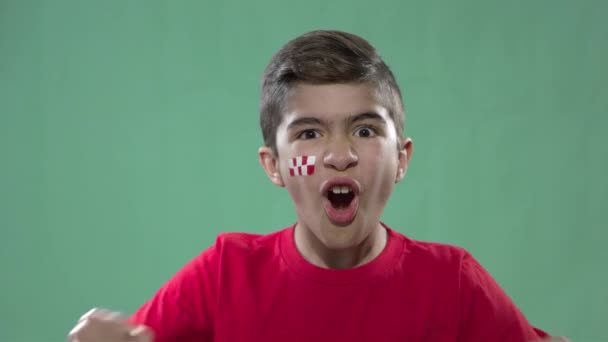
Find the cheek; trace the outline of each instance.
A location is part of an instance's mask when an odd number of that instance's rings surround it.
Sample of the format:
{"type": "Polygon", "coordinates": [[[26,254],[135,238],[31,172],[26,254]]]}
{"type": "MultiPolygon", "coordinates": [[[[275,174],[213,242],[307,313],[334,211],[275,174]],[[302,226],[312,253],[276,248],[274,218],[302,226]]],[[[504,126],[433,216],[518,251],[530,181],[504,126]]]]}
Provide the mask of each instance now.
{"type": "MultiPolygon", "coordinates": [[[[290,167],[292,164],[290,160],[283,161],[280,167],[282,179],[288,192],[294,203],[299,204],[318,201],[314,196],[316,194],[315,190],[320,183],[319,174],[319,164],[317,159],[315,156],[315,163],[305,163],[300,159],[299,161],[302,166],[290,167]]],[[[293,163],[297,165],[299,163],[293,163]]]]}
{"type": "Polygon", "coordinates": [[[360,157],[365,160],[369,168],[380,173],[391,170],[396,170],[398,165],[398,155],[396,147],[385,142],[383,143],[378,142],[377,144],[370,144],[361,149],[360,153],[360,157]]]}
{"type": "Polygon", "coordinates": [[[285,187],[289,194],[298,215],[306,215],[317,210],[317,206],[321,204],[321,202],[317,194],[314,190],[316,186],[316,182],[311,178],[315,176],[291,176],[287,173],[287,178],[284,179],[285,187]]]}
{"type": "Polygon", "coordinates": [[[369,180],[368,184],[373,188],[380,199],[387,199],[391,192],[394,185],[398,164],[398,157],[396,149],[388,146],[383,146],[366,152],[366,170],[363,170],[365,175],[369,180]]]}

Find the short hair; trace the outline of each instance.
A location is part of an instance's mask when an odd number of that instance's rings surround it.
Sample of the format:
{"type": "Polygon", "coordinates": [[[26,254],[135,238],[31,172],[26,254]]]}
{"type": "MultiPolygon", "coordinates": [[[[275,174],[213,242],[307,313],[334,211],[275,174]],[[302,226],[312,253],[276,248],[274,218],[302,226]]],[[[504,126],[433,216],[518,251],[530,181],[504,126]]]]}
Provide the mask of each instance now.
{"type": "Polygon", "coordinates": [[[276,138],[277,128],[281,124],[290,91],[297,83],[319,84],[369,83],[375,90],[378,98],[387,109],[391,118],[395,124],[398,138],[403,137],[405,116],[401,92],[392,72],[373,46],[368,41],[354,34],[335,30],[316,30],[301,35],[285,44],[271,59],[263,74],[261,83],[260,122],[265,147],[270,147],[276,155],[276,138]]]}

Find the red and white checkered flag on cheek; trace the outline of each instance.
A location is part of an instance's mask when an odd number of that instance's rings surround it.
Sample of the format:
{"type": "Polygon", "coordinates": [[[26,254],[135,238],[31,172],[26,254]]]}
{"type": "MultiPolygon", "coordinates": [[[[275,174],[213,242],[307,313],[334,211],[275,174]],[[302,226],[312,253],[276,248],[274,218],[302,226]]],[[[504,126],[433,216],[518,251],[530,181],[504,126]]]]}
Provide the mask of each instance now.
{"type": "Polygon", "coordinates": [[[310,175],[314,174],[315,164],[315,160],[316,160],[315,156],[299,156],[289,160],[289,172],[291,176],[301,176],[310,175]]]}

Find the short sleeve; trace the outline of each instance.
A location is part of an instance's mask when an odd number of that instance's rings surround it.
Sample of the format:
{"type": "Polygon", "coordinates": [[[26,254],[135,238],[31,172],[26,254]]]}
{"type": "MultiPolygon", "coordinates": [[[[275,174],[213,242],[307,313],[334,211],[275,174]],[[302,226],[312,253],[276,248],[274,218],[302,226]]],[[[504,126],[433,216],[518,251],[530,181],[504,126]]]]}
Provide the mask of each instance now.
{"type": "Polygon", "coordinates": [[[211,247],[190,261],[181,269],[128,319],[132,324],[142,324],[154,330],[155,342],[182,341],[186,342],[195,341],[199,342],[212,341],[213,335],[214,316],[217,288],[218,259],[215,247],[211,247]]]}
{"type": "Polygon", "coordinates": [[[508,296],[487,271],[469,253],[465,253],[461,264],[460,287],[460,341],[505,341],[520,342],[535,341],[547,335],[545,332],[532,326],[508,296]]]}

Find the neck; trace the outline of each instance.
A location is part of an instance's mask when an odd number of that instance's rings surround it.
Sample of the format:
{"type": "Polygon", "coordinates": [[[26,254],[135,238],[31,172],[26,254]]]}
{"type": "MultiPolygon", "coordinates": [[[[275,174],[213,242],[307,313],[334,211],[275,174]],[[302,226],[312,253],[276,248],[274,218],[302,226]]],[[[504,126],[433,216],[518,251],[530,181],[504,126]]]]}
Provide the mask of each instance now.
{"type": "Polygon", "coordinates": [[[363,265],[371,261],[379,255],[387,244],[388,236],[386,229],[380,224],[362,241],[356,245],[344,248],[332,248],[327,246],[314,235],[311,230],[303,227],[299,223],[295,229],[295,243],[301,255],[309,262],[319,267],[333,269],[347,269],[363,265]]]}

